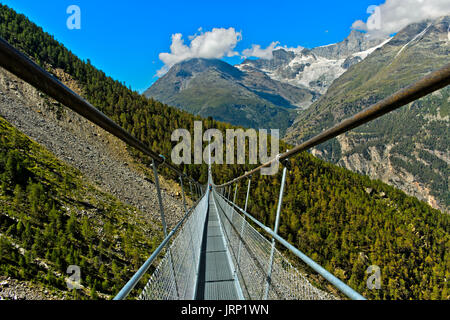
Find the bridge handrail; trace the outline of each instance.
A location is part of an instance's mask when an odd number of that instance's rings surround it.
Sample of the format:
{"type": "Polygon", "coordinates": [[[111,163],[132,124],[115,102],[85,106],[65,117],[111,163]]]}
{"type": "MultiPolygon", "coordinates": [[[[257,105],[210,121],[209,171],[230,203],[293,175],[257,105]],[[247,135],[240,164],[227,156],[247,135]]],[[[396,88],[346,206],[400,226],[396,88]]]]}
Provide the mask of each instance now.
{"type": "Polygon", "coordinates": [[[351,299],[356,300],[365,300],[367,299],[357,292],[317,263],[277,234],[270,228],[264,225],[251,215],[238,206],[218,192],[214,192],[221,197],[230,205],[231,205],[251,220],[285,247],[299,258],[306,264],[318,273],[333,285],[344,294],[351,299]]]}
{"type": "Polygon", "coordinates": [[[199,203],[207,194],[206,192],[202,197],[200,197],[184,216],[161,243],[158,247],[127,283],[114,298],[113,300],[122,300],[126,298],[143,276],[148,270],[154,261],[160,253],[166,246],[177,231],[183,224],[183,223],[190,215],[199,203]]]}
{"type": "Polygon", "coordinates": [[[344,133],[350,130],[360,126],[385,114],[395,110],[407,104],[445,87],[450,84],[450,63],[438,70],[433,72],[407,87],[400,90],[381,101],[361,111],[355,115],[344,120],[340,123],[308,140],[288,151],[242,175],[228,182],[217,186],[218,187],[224,187],[232,184],[246,177],[249,177],[263,168],[271,166],[273,162],[286,160],[299,153],[305,151],[344,133]]]}

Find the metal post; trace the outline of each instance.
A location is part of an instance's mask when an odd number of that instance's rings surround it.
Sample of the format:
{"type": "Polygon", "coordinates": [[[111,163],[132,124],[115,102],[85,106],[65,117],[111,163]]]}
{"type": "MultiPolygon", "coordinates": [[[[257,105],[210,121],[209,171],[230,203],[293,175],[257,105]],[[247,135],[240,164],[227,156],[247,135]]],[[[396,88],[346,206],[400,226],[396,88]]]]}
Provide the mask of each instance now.
{"type": "MultiPolygon", "coordinates": [[[[191,221],[193,219],[189,219],[186,224],[188,225],[190,233],[189,231],[189,233],[190,245],[192,249],[192,262],[194,266],[196,264],[195,257],[195,251],[193,239],[192,240],[193,234],[192,230],[191,221]]],[[[179,178],[180,180],[182,191],[182,196],[184,208],[185,212],[187,213],[188,211],[186,203],[185,194],[184,195],[183,179],[181,175],[180,176],[179,178]]],[[[198,269],[196,269],[196,279],[198,279],[198,269]]],[[[196,297],[192,297],[193,299],[196,297]]]]}
{"type": "Polygon", "coordinates": [[[192,183],[189,179],[190,194],[191,197],[193,197],[192,188],[192,183]]]}
{"type": "Polygon", "coordinates": [[[228,198],[230,201],[231,193],[232,185],[230,185],[229,188],[228,194],[228,198]]]}
{"type": "MultiPolygon", "coordinates": [[[[162,223],[163,226],[164,236],[167,237],[167,228],[165,219],[164,210],[161,193],[158,174],[157,169],[156,163],[152,158],[152,164],[155,180],[155,184],[157,191],[158,200],[159,204],[162,223]]],[[[177,297],[179,300],[179,296],[178,287],[175,275],[173,264],[172,254],[169,246],[168,250],[170,262],[176,289],[177,297]]]]}
{"type": "MultiPolygon", "coordinates": [[[[280,215],[282,204],[284,189],[285,185],[286,173],[287,169],[288,168],[284,167],[280,189],[278,204],[277,208],[275,224],[274,233],[277,234],[279,225],[280,215]]],[[[263,300],[267,300],[270,286],[272,269],[274,255],[275,245],[275,240],[272,236],[272,245],[270,258],[268,272],[266,285],[265,292],[263,300]]]]}
{"type": "Polygon", "coordinates": [[[182,198],[185,212],[187,212],[187,208],[185,196],[184,192],[183,179],[181,175],[180,177],[179,177],[182,190],[182,198]]]}
{"type": "Polygon", "coordinates": [[[251,175],[248,182],[248,187],[247,191],[245,205],[245,209],[243,210],[247,211],[247,208],[249,196],[251,181],[251,175]]]}
{"type": "MultiPolygon", "coordinates": [[[[236,201],[237,191],[239,182],[237,182],[236,185],[234,193],[233,202],[234,204],[236,201]]],[[[234,210],[232,206],[230,206],[231,215],[230,219],[231,223],[233,223],[234,225],[233,218],[234,214],[234,210]]]]}
{"type": "MultiPolygon", "coordinates": [[[[240,268],[240,255],[242,246],[242,242],[244,229],[246,219],[244,215],[244,221],[242,224],[241,230],[240,233],[240,241],[238,251],[238,258],[237,260],[238,268],[240,268]]],[[[247,208],[249,195],[251,183],[251,176],[250,176],[248,181],[248,185],[245,203],[245,207],[244,211],[247,211],[247,208]]]]}
{"type": "Polygon", "coordinates": [[[163,205],[160,187],[159,180],[156,163],[153,159],[152,161],[152,165],[155,179],[155,184],[157,191],[158,200],[160,209],[160,213],[163,227],[164,235],[167,236],[167,228],[165,218],[163,205]]]}

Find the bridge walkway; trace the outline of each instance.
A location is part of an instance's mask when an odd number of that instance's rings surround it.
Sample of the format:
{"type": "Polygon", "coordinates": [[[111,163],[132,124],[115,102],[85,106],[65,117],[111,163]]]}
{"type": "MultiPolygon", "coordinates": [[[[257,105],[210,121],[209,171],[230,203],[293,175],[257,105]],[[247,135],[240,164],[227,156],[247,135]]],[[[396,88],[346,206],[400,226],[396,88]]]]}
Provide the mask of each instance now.
{"type": "Polygon", "coordinates": [[[197,285],[196,300],[237,300],[241,299],[239,284],[236,280],[234,269],[225,241],[224,235],[213,196],[211,191],[209,195],[209,202],[205,225],[201,250],[199,272],[197,285]]]}

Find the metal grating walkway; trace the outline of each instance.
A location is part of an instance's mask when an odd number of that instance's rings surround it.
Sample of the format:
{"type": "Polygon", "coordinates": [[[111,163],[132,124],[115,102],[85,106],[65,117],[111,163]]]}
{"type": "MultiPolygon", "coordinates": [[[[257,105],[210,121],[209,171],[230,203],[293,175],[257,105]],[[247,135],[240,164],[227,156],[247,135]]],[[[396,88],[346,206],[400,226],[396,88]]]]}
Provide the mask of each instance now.
{"type": "Polygon", "coordinates": [[[225,244],[224,236],[221,227],[214,200],[210,193],[209,203],[209,207],[204,230],[200,259],[200,263],[197,289],[196,300],[238,300],[239,298],[236,279],[235,280],[225,244]]]}

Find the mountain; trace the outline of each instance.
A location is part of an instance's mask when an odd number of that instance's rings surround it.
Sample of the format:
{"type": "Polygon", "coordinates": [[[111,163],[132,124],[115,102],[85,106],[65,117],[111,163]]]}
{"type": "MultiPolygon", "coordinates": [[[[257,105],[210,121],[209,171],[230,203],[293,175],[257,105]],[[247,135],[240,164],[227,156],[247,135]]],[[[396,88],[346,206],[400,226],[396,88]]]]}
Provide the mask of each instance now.
{"type": "Polygon", "coordinates": [[[221,60],[195,58],[178,63],[171,68],[168,73],[156,81],[149,89],[145,91],[144,95],[203,117],[212,117],[216,120],[230,123],[235,125],[255,128],[280,129],[282,133],[292,124],[295,109],[304,102],[316,99],[316,94],[310,90],[284,84],[272,79],[259,70],[251,68],[236,68],[221,60]]]}
{"type": "MultiPolygon", "coordinates": [[[[450,197],[448,181],[450,171],[449,136],[449,101],[450,91],[447,87],[368,124],[316,148],[314,154],[344,167],[391,184],[427,202],[434,207],[448,211],[450,207],[450,197]]],[[[396,34],[390,41],[379,48],[358,64],[352,66],[330,86],[327,92],[307,110],[300,112],[293,126],[287,131],[286,140],[292,143],[297,143],[314,135],[414,82],[430,72],[450,63],[450,44],[448,36],[449,16],[434,20],[411,24],[396,34]]],[[[327,54],[335,53],[339,50],[330,50],[327,54]]]]}
{"type": "Polygon", "coordinates": [[[203,117],[209,117],[236,125],[255,128],[280,128],[282,133],[290,126],[297,110],[307,108],[323,94],[335,79],[341,75],[351,66],[361,61],[377,48],[385,43],[387,39],[370,39],[360,32],[352,31],[347,39],[339,43],[323,47],[291,51],[282,49],[273,50],[273,59],[246,60],[237,66],[232,66],[221,60],[196,58],[180,62],[172,67],[167,74],[159,78],[143,95],[203,117]]]}
{"type": "MultiPolygon", "coordinates": [[[[339,43],[321,47],[291,51],[283,49],[273,50],[273,59],[246,60],[236,67],[243,70],[251,67],[265,73],[272,79],[287,84],[311,90],[320,95],[324,94],[333,81],[343,74],[351,66],[363,60],[372,52],[386,43],[387,39],[372,39],[360,32],[356,31],[352,31],[348,37],[343,41],[339,43]]],[[[314,101],[314,100],[304,102],[301,106],[302,110],[308,108],[314,101]]]]}
{"type": "Polygon", "coordinates": [[[313,48],[311,51],[313,54],[329,59],[346,59],[351,56],[356,54],[359,55],[378,46],[383,43],[387,39],[379,38],[374,38],[369,35],[365,33],[354,30],[352,30],[348,37],[341,42],[334,44],[313,48]]]}

